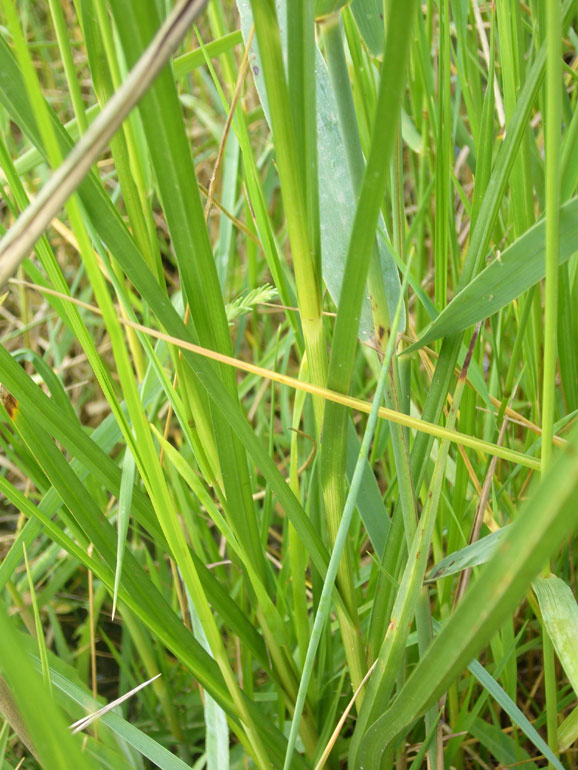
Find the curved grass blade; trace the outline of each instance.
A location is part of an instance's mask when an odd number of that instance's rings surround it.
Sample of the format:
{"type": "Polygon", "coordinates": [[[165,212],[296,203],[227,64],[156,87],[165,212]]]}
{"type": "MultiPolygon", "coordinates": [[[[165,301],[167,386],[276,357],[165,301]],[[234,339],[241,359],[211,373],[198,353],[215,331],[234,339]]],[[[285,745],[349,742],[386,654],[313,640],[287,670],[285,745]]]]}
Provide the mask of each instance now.
{"type": "MultiPolygon", "coordinates": [[[[424,332],[416,343],[405,349],[404,354],[410,353],[437,339],[457,334],[495,313],[543,278],[545,274],[544,248],[545,240],[545,221],[541,220],[497,257],[466,286],[462,289],[424,332]]],[[[560,208],[560,240],[559,265],[563,264],[575,253],[578,242],[578,198],[574,198],[560,208]]]]}
{"type": "Polygon", "coordinates": [[[450,554],[435,565],[431,570],[426,582],[431,582],[451,575],[471,567],[480,565],[485,563],[491,558],[502,539],[506,534],[509,528],[508,525],[473,543],[461,549],[450,554]]]}

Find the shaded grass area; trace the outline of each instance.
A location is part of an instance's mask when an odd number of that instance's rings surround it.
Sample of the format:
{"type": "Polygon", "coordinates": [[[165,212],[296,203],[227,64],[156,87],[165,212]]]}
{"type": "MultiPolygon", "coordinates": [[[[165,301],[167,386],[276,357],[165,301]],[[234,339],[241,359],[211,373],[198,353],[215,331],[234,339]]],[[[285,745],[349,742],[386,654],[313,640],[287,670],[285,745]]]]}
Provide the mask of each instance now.
{"type": "Polygon", "coordinates": [[[464,3],[292,2],[184,3],[181,8],[153,0],[4,1],[0,23],[0,157],[2,209],[0,336],[2,548],[0,571],[0,755],[6,767],[318,768],[575,767],[578,730],[574,539],[578,485],[577,95],[578,17],[572,0],[560,6],[464,3]],[[73,737],[66,726],[162,674],[73,737]],[[145,91],[136,109],[112,95],[123,85],[145,91]],[[163,56],[171,61],[154,80],[146,75],[163,56]]]}

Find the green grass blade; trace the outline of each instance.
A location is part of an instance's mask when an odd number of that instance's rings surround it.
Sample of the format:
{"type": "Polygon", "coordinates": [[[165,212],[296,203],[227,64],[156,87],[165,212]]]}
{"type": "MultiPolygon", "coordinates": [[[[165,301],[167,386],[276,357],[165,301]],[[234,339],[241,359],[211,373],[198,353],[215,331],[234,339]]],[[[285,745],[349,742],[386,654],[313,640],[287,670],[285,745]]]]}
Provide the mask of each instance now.
{"type": "Polygon", "coordinates": [[[353,0],[351,3],[351,10],[361,35],[368,48],[374,56],[383,56],[385,38],[384,5],[380,0],[353,0]]]}
{"type": "MultiPolygon", "coordinates": [[[[147,267],[115,208],[99,183],[90,173],[79,191],[81,199],[100,237],[115,256],[136,288],[154,310],[157,317],[168,333],[178,338],[190,340],[190,333],[147,267]]],[[[210,397],[216,403],[272,486],[278,498],[291,517],[318,570],[324,574],[328,557],[319,537],[280,473],[264,449],[238,406],[221,383],[214,375],[214,369],[199,357],[185,352],[184,357],[206,387],[210,397]]],[[[9,109],[15,120],[30,137],[32,142],[40,146],[40,139],[24,95],[18,69],[4,39],[0,36],[0,94],[3,104],[9,109]]],[[[69,140],[54,115],[55,126],[60,127],[58,137],[64,147],[69,147],[69,140]]],[[[7,388],[14,392],[9,382],[5,381],[7,388]]]]}
{"type": "Polygon", "coordinates": [[[19,643],[17,634],[3,604],[0,604],[0,622],[2,629],[0,636],[0,668],[4,678],[9,686],[35,749],[37,758],[43,766],[61,770],[69,768],[71,762],[81,770],[94,770],[97,766],[82,750],[80,741],[71,735],[60,711],[55,708],[54,704],[19,643]]]}
{"type": "Polygon", "coordinates": [[[571,588],[562,580],[554,575],[550,575],[546,577],[541,577],[534,581],[533,588],[538,600],[544,624],[549,635],[561,664],[575,692],[578,692],[578,658],[575,641],[578,630],[578,606],[571,588]]]}
{"type": "Polygon", "coordinates": [[[571,444],[555,461],[501,544],[499,549],[432,644],[388,710],[370,728],[366,736],[360,757],[360,764],[368,770],[378,768],[383,751],[397,736],[431,705],[489,640],[523,596],[543,564],[574,528],[572,513],[577,489],[578,467],[578,434],[575,430],[571,444]]]}
{"type": "Polygon", "coordinates": [[[549,760],[559,770],[563,770],[563,766],[526,716],[498,683],[478,661],[474,660],[469,664],[468,669],[497,703],[501,706],[508,715],[513,723],[519,727],[529,739],[549,760]]]}
{"type": "Polygon", "coordinates": [[[452,575],[474,566],[478,566],[487,562],[493,555],[500,542],[508,530],[508,526],[494,532],[463,548],[448,555],[434,566],[430,571],[428,577],[428,581],[432,581],[452,575]]]}
{"type": "Polygon", "coordinates": [[[134,457],[127,446],[123,464],[120,488],[117,523],[117,556],[115,572],[115,579],[113,595],[113,606],[112,617],[114,617],[119,586],[121,581],[125,547],[132,504],[133,491],[136,473],[136,465],[134,457]]]}
{"type": "MultiPolygon", "coordinates": [[[[403,353],[410,353],[437,339],[458,334],[501,309],[543,278],[545,273],[544,251],[545,221],[543,220],[535,225],[498,256],[466,286],[460,291],[413,345],[403,353]]],[[[578,236],[578,198],[574,198],[560,209],[560,246],[558,264],[563,264],[575,253],[578,236]]]]}

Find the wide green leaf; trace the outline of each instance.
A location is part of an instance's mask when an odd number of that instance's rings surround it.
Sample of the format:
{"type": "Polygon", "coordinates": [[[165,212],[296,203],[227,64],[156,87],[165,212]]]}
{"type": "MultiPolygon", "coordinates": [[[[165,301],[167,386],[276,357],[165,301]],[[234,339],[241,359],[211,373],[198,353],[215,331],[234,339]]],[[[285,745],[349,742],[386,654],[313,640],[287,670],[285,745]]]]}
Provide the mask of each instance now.
{"type": "Polygon", "coordinates": [[[384,4],[381,0],[352,0],[350,7],[360,33],[368,48],[374,56],[379,56],[383,55],[385,39],[384,4]]]}

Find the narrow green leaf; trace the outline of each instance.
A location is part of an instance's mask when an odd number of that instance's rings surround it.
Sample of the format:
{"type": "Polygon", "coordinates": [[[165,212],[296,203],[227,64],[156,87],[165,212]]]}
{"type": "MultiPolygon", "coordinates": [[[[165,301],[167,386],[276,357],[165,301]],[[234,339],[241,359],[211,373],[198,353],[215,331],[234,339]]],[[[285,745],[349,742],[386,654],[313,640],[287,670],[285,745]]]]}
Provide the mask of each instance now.
{"type": "Polygon", "coordinates": [[[559,770],[564,770],[563,766],[560,761],[553,753],[531,722],[495,679],[477,660],[473,660],[468,666],[468,670],[472,673],[489,694],[509,716],[511,721],[521,730],[540,752],[546,756],[551,764],[559,770]]]}
{"type": "Polygon", "coordinates": [[[136,473],[136,465],[134,456],[127,445],[123,465],[118,506],[117,525],[117,555],[115,573],[115,579],[113,595],[113,605],[112,616],[114,617],[120,582],[122,574],[122,569],[132,502],[133,491],[136,473]]]}
{"type": "Polygon", "coordinates": [[[488,561],[493,555],[500,542],[507,532],[510,527],[506,526],[461,549],[450,554],[434,566],[431,570],[428,577],[428,582],[446,577],[471,567],[480,565],[488,561]]]}
{"type": "MultiPolygon", "coordinates": [[[[229,731],[225,712],[208,693],[205,695],[204,706],[206,738],[205,747],[207,755],[207,770],[229,770],[229,731]]],[[[194,632],[197,639],[208,654],[211,654],[210,648],[192,599],[187,590],[187,599],[194,632]]]]}
{"type": "Polygon", "coordinates": [[[184,77],[195,69],[201,66],[205,63],[205,56],[216,57],[229,51],[241,44],[243,39],[240,31],[236,30],[230,33],[212,41],[204,45],[203,50],[197,49],[186,53],[176,58],[173,63],[173,70],[175,79],[178,80],[184,77]]]}
{"type": "MultiPolygon", "coordinates": [[[[423,333],[418,341],[405,350],[404,354],[411,353],[437,339],[458,334],[501,309],[543,278],[545,273],[544,251],[545,235],[545,221],[541,220],[497,257],[466,286],[462,289],[423,333]]],[[[578,197],[571,200],[560,209],[560,241],[559,264],[565,263],[576,251],[578,240],[578,197]]]]}
{"type": "Polygon", "coordinates": [[[578,738],[578,706],[576,706],[560,725],[558,731],[558,741],[560,749],[564,750],[572,745],[578,738]]]}

